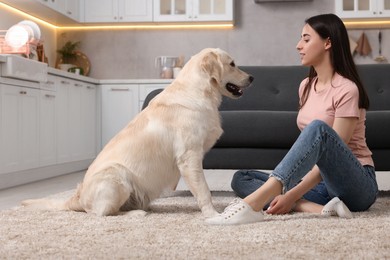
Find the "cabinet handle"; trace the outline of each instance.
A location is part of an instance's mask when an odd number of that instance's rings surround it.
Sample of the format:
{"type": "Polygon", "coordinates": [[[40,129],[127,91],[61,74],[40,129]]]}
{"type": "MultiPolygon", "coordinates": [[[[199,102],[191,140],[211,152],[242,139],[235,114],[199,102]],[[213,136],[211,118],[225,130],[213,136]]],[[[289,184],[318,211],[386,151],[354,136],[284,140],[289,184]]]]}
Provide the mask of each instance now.
{"type": "Polygon", "coordinates": [[[61,83],[64,84],[70,84],[70,82],[62,80],[61,83]]]}
{"type": "Polygon", "coordinates": [[[95,87],[89,86],[87,86],[87,89],[95,89],[95,87]]]}
{"type": "Polygon", "coordinates": [[[111,91],[129,91],[129,88],[111,88],[111,91]]]}
{"type": "Polygon", "coordinates": [[[73,13],[71,11],[67,11],[67,14],[70,15],[73,13]]]}
{"type": "Polygon", "coordinates": [[[114,16],[114,20],[117,20],[117,18],[118,17],[114,16]]]}
{"type": "Polygon", "coordinates": [[[27,93],[27,91],[20,91],[19,93],[22,95],[26,95],[27,93]]]}
{"type": "Polygon", "coordinates": [[[83,85],[77,83],[75,84],[73,85],[77,87],[82,87],[83,85]]]}
{"type": "Polygon", "coordinates": [[[45,94],[45,97],[50,98],[54,98],[57,96],[49,94],[45,94]]]}
{"type": "Polygon", "coordinates": [[[51,85],[56,84],[52,81],[47,81],[47,84],[53,84],[51,85]]]}

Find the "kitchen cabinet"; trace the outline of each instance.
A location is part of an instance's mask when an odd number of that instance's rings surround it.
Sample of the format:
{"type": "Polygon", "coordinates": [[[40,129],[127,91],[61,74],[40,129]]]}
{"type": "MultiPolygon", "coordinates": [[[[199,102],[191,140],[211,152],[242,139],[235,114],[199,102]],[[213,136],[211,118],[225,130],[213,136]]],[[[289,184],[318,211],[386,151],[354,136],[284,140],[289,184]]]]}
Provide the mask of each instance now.
{"type": "Polygon", "coordinates": [[[56,134],[57,124],[57,119],[56,115],[57,111],[57,95],[55,85],[55,77],[49,74],[47,82],[41,84],[40,96],[39,113],[40,118],[39,123],[39,147],[40,145],[39,154],[39,166],[43,166],[52,165],[57,163],[57,138],[56,134]]]}
{"type": "Polygon", "coordinates": [[[132,120],[141,110],[146,96],[152,91],[156,89],[164,88],[170,83],[148,83],[148,80],[144,80],[143,82],[133,83],[132,84],[126,83],[105,84],[101,85],[102,107],[102,144],[103,146],[132,120]]]}
{"type": "Polygon", "coordinates": [[[39,163],[39,89],[21,87],[5,84],[1,84],[1,109],[0,154],[0,173],[22,170],[37,167],[39,163]]]}
{"type": "Polygon", "coordinates": [[[337,15],[342,18],[381,18],[390,17],[390,0],[335,0],[335,10],[337,15]]]}
{"type": "Polygon", "coordinates": [[[97,126],[97,89],[96,85],[91,84],[83,83],[84,86],[81,89],[81,128],[82,137],[81,135],[82,153],[81,159],[88,159],[95,158],[97,151],[97,133],[98,135],[97,126]]]}
{"type": "Polygon", "coordinates": [[[151,22],[153,14],[152,10],[153,6],[152,0],[85,0],[84,12],[84,22],[89,23],[112,22],[151,22]]]}
{"type": "Polygon", "coordinates": [[[89,159],[94,158],[96,154],[96,120],[97,116],[96,99],[96,87],[72,79],[60,78],[58,83],[57,124],[57,162],[60,163],[89,159]]]}
{"type": "Polygon", "coordinates": [[[55,11],[64,15],[76,21],[78,21],[80,18],[79,14],[80,4],[79,0],[34,0],[50,8],[55,11]]]}
{"type": "Polygon", "coordinates": [[[65,9],[61,12],[70,18],[76,21],[80,21],[80,9],[84,10],[81,7],[80,1],[78,0],[65,0],[65,9]]]}
{"type": "Polygon", "coordinates": [[[233,21],[233,0],[154,0],[154,15],[153,20],[159,22],[188,22],[195,21],[193,22],[216,21],[233,21]]]}
{"type": "MultiPolygon", "coordinates": [[[[35,77],[29,66],[37,66],[34,61],[26,62],[23,77],[18,78],[19,74],[11,73],[3,73],[0,77],[0,189],[86,169],[96,156],[98,142],[100,142],[100,129],[98,129],[98,106],[97,80],[53,69],[43,77],[35,77]]],[[[9,59],[0,58],[1,73],[8,67],[9,59]]]]}
{"type": "Polygon", "coordinates": [[[139,90],[137,84],[107,84],[101,86],[102,106],[102,146],[103,146],[122,129],[128,124],[139,111],[139,90]]]}
{"type": "Polygon", "coordinates": [[[56,11],[61,12],[66,9],[66,1],[62,0],[34,0],[56,11]]]}

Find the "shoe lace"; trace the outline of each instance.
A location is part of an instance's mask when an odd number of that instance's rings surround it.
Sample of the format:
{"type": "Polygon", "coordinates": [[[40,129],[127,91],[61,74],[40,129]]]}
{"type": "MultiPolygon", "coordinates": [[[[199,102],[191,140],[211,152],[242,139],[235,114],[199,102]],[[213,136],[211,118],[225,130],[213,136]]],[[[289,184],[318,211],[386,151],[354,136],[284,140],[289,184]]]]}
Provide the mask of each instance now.
{"type": "Polygon", "coordinates": [[[236,213],[238,209],[238,208],[240,205],[240,199],[236,198],[231,202],[229,204],[221,214],[221,216],[228,216],[232,214],[232,213],[236,213]]]}

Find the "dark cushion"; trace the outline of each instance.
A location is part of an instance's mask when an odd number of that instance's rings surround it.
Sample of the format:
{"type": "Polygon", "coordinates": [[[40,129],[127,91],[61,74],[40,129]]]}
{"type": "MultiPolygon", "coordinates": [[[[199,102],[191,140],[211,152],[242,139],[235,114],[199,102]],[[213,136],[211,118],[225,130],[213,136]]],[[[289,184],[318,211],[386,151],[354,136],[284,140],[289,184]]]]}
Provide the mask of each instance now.
{"type": "Polygon", "coordinates": [[[367,64],[363,65],[359,65],[357,66],[359,73],[368,95],[370,100],[370,106],[369,110],[373,111],[378,110],[390,110],[390,64],[367,64]]]}
{"type": "Polygon", "coordinates": [[[290,148],[300,133],[296,123],[297,112],[283,111],[221,111],[223,134],[214,147],[232,147],[263,148],[290,148]]]}
{"type": "Polygon", "coordinates": [[[308,68],[301,66],[243,66],[239,68],[252,75],[254,79],[252,86],[247,89],[242,97],[238,99],[232,99],[224,97],[220,109],[221,111],[228,110],[257,110],[280,111],[297,111],[298,107],[298,89],[301,82],[308,74],[308,68]]]}
{"type": "Polygon", "coordinates": [[[388,111],[367,111],[366,120],[366,138],[367,144],[370,149],[390,149],[390,110],[388,111]]]}

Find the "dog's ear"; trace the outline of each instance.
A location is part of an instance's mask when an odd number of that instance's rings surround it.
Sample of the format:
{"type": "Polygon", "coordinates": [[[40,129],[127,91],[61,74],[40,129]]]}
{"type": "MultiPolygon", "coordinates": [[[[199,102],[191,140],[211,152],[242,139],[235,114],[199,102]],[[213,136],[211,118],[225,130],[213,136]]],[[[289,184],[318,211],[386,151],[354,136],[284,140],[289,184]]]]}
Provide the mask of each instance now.
{"type": "Polygon", "coordinates": [[[222,71],[222,65],[217,54],[213,52],[209,52],[204,56],[202,60],[201,67],[206,73],[210,75],[210,78],[214,79],[217,83],[221,81],[222,71]]]}

